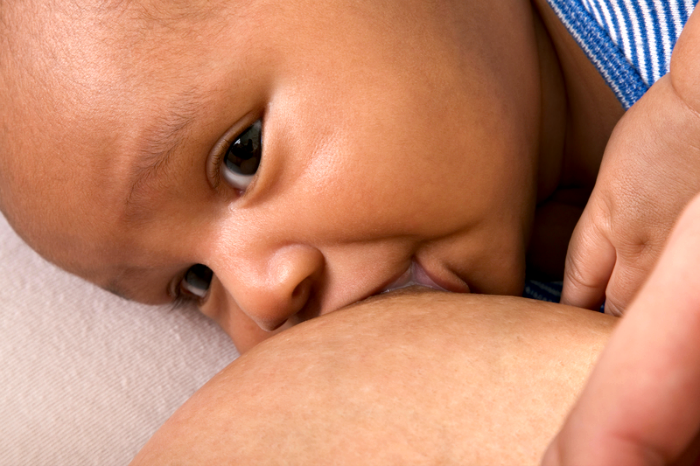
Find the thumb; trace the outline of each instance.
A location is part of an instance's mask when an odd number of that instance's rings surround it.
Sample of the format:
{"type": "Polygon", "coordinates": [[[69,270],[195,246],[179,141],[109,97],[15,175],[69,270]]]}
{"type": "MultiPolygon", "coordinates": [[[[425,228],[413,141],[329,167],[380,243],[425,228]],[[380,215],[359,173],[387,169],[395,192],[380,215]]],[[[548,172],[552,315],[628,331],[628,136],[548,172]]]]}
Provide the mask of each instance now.
{"type": "Polygon", "coordinates": [[[616,251],[605,232],[596,220],[589,203],[581,217],[572,235],[567,253],[566,259],[561,303],[588,309],[598,309],[605,298],[605,291],[616,262],[616,251]]]}
{"type": "Polygon", "coordinates": [[[580,398],[559,434],[552,443],[543,461],[545,466],[578,465],[615,466],[619,465],[638,466],[688,464],[697,456],[697,437],[700,430],[700,319],[700,196],[679,221],[657,266],[615,331],[580,398]]]}

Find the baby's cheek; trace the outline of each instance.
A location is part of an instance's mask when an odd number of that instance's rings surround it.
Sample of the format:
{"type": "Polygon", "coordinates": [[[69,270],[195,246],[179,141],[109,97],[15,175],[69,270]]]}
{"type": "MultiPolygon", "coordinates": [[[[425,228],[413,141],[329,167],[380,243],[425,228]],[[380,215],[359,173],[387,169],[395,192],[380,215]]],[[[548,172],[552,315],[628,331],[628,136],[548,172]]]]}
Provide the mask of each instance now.
{"type": "Polygon", "coordinates": [[[241,355],[263,341],[293,326],[294,322],[289,321],[273,331],[267,331],[262,329],[247,315],[238,308],[234,306],[226,312],[218,314],[222,317],[216,320],[219,325],[229,336],[241,355]]]}
{"type": "Polygon", "coordinates": [[[241,355],[268,338],[280,332],[282,328],[276,330],[272,332],[268,332],[261,329],[250,319],[241,312],[242,318],[237,318],[231,319],[228,325],[222,327],[232,340],[237,349],[241,355]]]}

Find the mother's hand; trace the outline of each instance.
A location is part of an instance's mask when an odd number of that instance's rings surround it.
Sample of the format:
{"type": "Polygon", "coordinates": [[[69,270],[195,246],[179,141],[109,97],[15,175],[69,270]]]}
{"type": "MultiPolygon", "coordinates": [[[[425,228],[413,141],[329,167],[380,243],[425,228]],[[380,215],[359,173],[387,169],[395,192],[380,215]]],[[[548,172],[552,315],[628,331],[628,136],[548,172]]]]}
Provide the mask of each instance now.
{"type": "Polygon", "coordinates": [[[688,207],[675,228],[659,262],[615,332],[581,397],[562,430],[547,452],[543,465],[643,466],[698,464],[700,424],[700,195],[688,207]]]}

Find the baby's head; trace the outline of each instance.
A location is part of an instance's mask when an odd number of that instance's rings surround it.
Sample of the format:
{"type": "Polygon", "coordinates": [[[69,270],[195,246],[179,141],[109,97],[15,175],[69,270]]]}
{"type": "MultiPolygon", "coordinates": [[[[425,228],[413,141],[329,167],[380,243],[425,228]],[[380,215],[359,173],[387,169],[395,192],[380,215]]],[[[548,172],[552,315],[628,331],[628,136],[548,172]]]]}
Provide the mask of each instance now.
{"type": "Polygon", "coordinates": [[[126,298],[149,303],[169,302],[179,295],[196,300],[204,313],[217,321],[243,351],[277,330],[378,293],[400,278],[454,291],[517,293],[522,285],[525,249],[535,200],[535,176],[540,118],[538,62],[528,0],[490,1],[361,0],[272,2],[268,0],[179,2],[161,0],[3,2],[0,66],[0,207],[19,234],[41,254],[58,265],[126,298]]]}

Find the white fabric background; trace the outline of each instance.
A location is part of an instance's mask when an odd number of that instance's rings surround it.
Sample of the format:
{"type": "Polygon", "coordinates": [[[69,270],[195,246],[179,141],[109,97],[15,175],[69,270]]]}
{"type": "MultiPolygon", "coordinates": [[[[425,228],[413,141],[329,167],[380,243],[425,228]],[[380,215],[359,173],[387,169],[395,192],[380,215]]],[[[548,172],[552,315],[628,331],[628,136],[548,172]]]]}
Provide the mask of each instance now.
{"type": "Polygon", "coordinates": [[[228,337],[219,328],[192,309],[172,310],[168,307],[150,307],[127,302],[63,272],[43,260],[23,243],[0,215],[0,385],[0,466],[126,465],[152,434],[193,392],[238,355],[228,337]]]}

